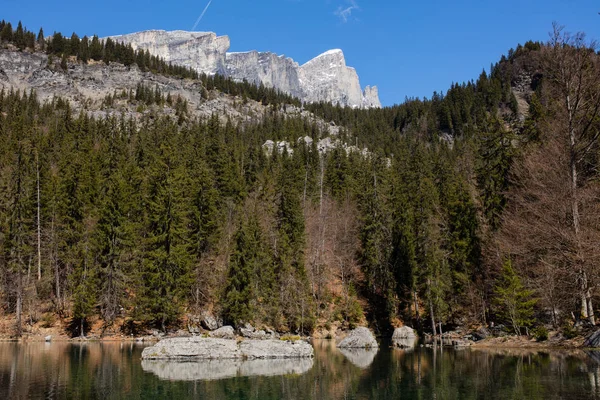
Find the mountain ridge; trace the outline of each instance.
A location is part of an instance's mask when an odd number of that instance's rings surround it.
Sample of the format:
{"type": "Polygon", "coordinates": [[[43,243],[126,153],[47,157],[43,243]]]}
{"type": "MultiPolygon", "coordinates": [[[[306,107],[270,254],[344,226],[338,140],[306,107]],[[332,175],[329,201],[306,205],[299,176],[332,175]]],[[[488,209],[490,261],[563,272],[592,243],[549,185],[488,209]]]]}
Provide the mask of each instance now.
{"type": "Polygon", "coordinates": [[[346,61],[342,49],[329,50],[302,64],[289,57],[271,52],[262,52],[255,50],[240,52],[229,52],[230,40],[229,36],[218,36],[213,32],[200,32],[153,30],[147,30],[121,35],[109,36],[113,40],[130,45],[135,49],[147,50],[151,54],[162,58],[169,62],[191,68],[200,73],[211,74],[220,74],[238,81],[246,80],[252,83],[259,84],[278,89],[308,103],[325,102],[356,108],[380,108],[381,104],[378,95],[376,86],[366,86],[364,90],[361,88],[359,78],[355,69],[346,65],[346,61]]]}

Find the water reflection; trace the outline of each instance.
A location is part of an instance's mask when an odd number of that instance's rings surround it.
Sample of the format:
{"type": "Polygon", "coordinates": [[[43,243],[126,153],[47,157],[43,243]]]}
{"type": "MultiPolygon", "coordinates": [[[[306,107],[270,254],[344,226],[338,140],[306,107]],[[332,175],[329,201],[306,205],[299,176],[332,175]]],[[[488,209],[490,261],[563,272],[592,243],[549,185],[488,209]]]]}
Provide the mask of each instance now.
{"type": "Polygon", "coordinates": [[[301,359],[280,359],[258,360],[208,360],[189,362],[183,362],[163,360],[142,360],[141,364],[144,371],[153,373],[161,379],[175,381],[192,381],[201,380],[208,381],[239,377],[264,376],[293,375],[291,374],[300,375],[306,373],[312,368],[314,363],[312,359],[303,358],[301,359]]]}
{"type": "Polygon", "coordinates": [[[257,363],[235,362],[228,364],[144,362],[140,359],[142,347],[131,343],[34,343],[28,344],[0,343],[0,399],[71,399],[75,398],[120,399],[186,399],[190,398],[235,399],[442,399],[600,399],[600,353],[577,351],[534,351],[515,349],[497,349],[418,347],[408,350],[391,348],[391,343],[382,343],[378,354],[344,354],[335,347],[334,341],[314,341],[315,360],[295,360],[294,365],[266,360],[257,363]]]}
{"type": "Polygon", "coordinates": [[[419,340],[415,337],[411,338],[395,338],[393,341],[393,346],[402,349],[413,349],[416,345],[418,341],[419,340]]]}
{"type": "Polygon", "coordinates": [[[378,349],[347,348],[340,348],[339,351],[353,364],[358,367],[362,369],[367,369],[373,362],[378,352],[378,349]]]}

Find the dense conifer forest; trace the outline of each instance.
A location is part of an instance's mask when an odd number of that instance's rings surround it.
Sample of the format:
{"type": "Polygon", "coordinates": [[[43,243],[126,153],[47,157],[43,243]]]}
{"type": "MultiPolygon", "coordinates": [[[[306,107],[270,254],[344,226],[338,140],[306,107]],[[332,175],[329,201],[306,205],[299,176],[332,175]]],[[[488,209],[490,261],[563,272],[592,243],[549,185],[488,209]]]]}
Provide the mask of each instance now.
{"type": "MultiPolygon", "coordinates": [[[[3,21],[0,25],[0,43],[24,51],[43,51],[66,62],[136,64],[140,69],[202,82],[203,90],[214,90],[272,106],[258,123],[223,122],[217,115],[203,119],[182,111],[176,119],[157,113],[139,120],[123,117],[94,118],[85,112],[75,113],[68,102],[60,98],[41,104],[34,92],[4,91],[0,92],[0,274],[2,313],[15,318],[15,334],[20,335],[31,326],[63,321],[74,335],[86,334],[93,321],[101,321],[103,331],[137,333],[153,327],[168,331],[184,326],[189,317],[207,309],[232,324],[250,323],[301,334],[368,324],[380,332],[402,323],[433,334],[458,326],[477,326],[494,322],[519,335],[555,327],[569,336],[580,324],[595,324],[593,303],[597,296],[599,214],[600,59],[592,42],[557,27],[548,43],[528,42],[517,47],[473,81],[453,85],[444,93],[434,93],[430,99],[407,99],[400,105],[378,109],[350,109],[327,104],[302,105],[320,118],[342,127],[339,139],[369,152],[350,151],[343,146],[321,153],[315,143],[325,135],[313,120],[288,116],[280,105],[301,103],[272,89],[205,76],[112,41],[55,33],[51,39],[3,21]],[[263,146],[266,140],[286,140],[291,146],[269,152],[263,146]]],[[[177,102],[166,95],[141,86],[129,99],[132,104],[177,102]]]]}

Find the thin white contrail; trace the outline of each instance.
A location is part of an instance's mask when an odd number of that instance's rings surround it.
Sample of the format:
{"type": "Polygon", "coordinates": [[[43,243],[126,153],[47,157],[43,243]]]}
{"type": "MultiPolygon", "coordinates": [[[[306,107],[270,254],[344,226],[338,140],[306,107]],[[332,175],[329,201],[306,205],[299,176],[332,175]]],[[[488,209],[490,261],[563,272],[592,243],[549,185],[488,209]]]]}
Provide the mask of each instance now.
{"type": "Polygon", "coordinates": [[[192,31],[194,31],[200,22],[211,4],[213,0],[209,0],[208,4],[206,6],[201,14],[196,21],[191,30],[192,31]]]}

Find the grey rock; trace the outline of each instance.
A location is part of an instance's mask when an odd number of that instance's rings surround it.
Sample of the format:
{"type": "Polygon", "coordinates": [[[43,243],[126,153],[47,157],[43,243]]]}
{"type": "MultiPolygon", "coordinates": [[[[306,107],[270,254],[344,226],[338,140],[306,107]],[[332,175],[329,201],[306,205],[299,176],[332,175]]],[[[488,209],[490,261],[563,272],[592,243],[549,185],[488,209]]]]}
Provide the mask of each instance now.
{"type": "Polygon", "coordinates": [[[407,326],[403,326],[394,330],[392,337],[392,342],[395,347],[403,348],[404,349],[409,348],[413,348],[416,344],[417,336],[413,329],[407,326]]]}
{"type": "Polygon", "coordinates": [[[224,379],[242,376],[261,376],[300,375],[305,373],[312,369],[314,362],[312,358],[298,358],[294,359],[271,359],[267,360],[263,359],[247,360],[205,360],[201,361],[185,362],[158,360],[142,360],[142,367],[144,371],[153,373],[161,379],[175,381],[193,381],[202,380],[207,381],[224,379]]]}
{"type": "Polygon", "coordinates": [[[218,73],[238,81],[246,81],[275,88],[307,102],[325,101],[346,106],[365,108],[381,107],[377,88],[368,86],[362,91],[356,69],[347,66],[343,52],[338,49],[328,51],[300,66],[293,59],[268,52],[259,52],[255,51],[227,53],[231,43],[227,36],[220,37],[210,32],[195,32],[151,30],[124,35],[111,37],[116,41],[131,45],[135,49],[142,49],[175,64],[185,66],[210,75],[218,73]]]}
{"type": "Polygon", "coordinates": [[[44,340],[46,341],[44,342],[51,342],[52,340],[52,336],[50,335],[46,336],[45,336],[44,340]]]}
{"type": "Polygon", "coordinates": [[[160,57],[169,62],[191,68],[210,75],[223,71],[225,67],[225,55],[230,46],[229,36],[218,36],[214,33],[208,32],[167,31],[161,30],[149,30],[140,32],[111,37],[115,41],[126,44],[131,44],[133,48],[147,50],[152,54],[160,57]]]}
{"type": "Polygon", "coordinates": [[[203,311],[201,314],[201,323],[204,328],[213,331],[223,326],[222,321],[214,316],[213,314],[207,311],[203,311]]]}
{"type": "Polygon", "coordinates": [[[378,348],[378,344],[374,336],[371,331],[367,328],[363,327],[359,327],[351,331],[337,346],[339,348],[378,348]]]}
{"type": "Polygon", "coordinates": [[[189,338],[172,338],[164,339],[153,346],[145,348],[142,353],[142,359],[157,360],[169,360],[232,359],[268,359],[313,357],[314,351],[311,345],[304,341],[258,340],[247,340],[239,342],[235,340],[212,338],[193,337],[189,338]]]}
{"type": "Polygon", "coordinates": [[[378,348],[361,349],[363,348],[339,348],[340,351],[351,363],[359,368],[364,369],[368,368],[373,362],[375,357],[378,352],[378,348]]]}
{"type": "Polygon", "coordinates": [[[271,340],[246,340],[240,342],[240,350],[244,357],[248,359],[267,359],[290,358],[299,358],[312,357],[314,353],[313,347],[308,342],[301,340],[293,341],[271,340]]]}
{"type": "Polygon", "coordinates": [[[210,338],[193,337],[191,338],[172,338],[164,339],[157,343],[153,346],[145,348],[142,353],[142,359],[178,359],[182,360],[189,359],[234,359],[241,358],[242,356],[236,341],[224,339],[210,338]]]}
{"type": "Polygon", "coordinates": [[[224,326],[222,327],[217,329],[209,333],[209,336],[214,338],[229,339],[235,339],[235,331],[233,327],[231,326],[224,326]]]}
{"type": "Polygon", "coordinates": [[[403,326],[395,329],[392,336],[392,340],[399,339],[407,339],[416,338],[417,336],[414,330],[411,328],[407,326],[403,326]]]}
{"type": "Polygon", "coordinates": [[[472,332],[470,335],[473,339],[473,340],[477,341],[482,340],[490,336],[490,333],[488,329],[484,328],[481,328],[476,331],[472,332]]]}

